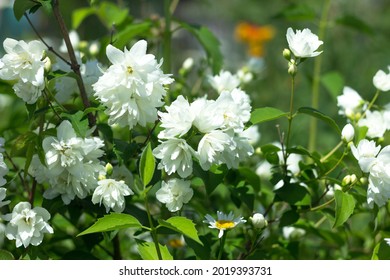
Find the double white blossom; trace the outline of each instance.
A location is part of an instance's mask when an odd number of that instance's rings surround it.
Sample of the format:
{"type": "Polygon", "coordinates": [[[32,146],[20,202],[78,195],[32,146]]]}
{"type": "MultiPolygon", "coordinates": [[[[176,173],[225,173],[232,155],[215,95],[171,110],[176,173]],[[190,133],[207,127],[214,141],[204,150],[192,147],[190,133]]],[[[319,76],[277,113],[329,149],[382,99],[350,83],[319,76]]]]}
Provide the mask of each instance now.
{"type": "Polygon", "coordinates": [[[376,138],[383,137],[384,134],[388,128],[389,125],[386,120],[383,112],[379,111],[366,111],[365,115],[366,116],[358,121],[358,126],[361,127],[366,127],[368,128],[366,136],[370,138],[376,138]]]}
{"type": "Polygon", "coordinates": [[[10,240],[16,240],[16,247],[24,246],[25,248],[30,245],[36,246],[40,245],[43,239],[45,233],[53,234],[53,229],[48,223],[50,216],[49,212],[45,209],[41,207],[36,207],[32,209],[30,203],[26,202],[19,202],[13,209],[12,213],[4,215],[4,219],[9,222],[6,227],[5,233],[7,238],[10,240]]]}
{"type": "Polygon", "coordinates": [[[375,142],[364,139],[359,142],[357,149],[355,146],[351,146],[352,153],[359,163],[359,165],[363,172],[369,173],[369,177],[368,179],[369,183],[367,193],[367,199],[368,205],[372,208],[375,202],[380,207],[386,204],[390,197],[390,146],[386,146],[381,151],[381,146],[376,146],[375,142]]]}
{"type": "Polygon", "coordinates": [[[35,103],[40,96],[44,87],[44,68],[45,62],[44,57],[46,48],[42,42],[35,40],[27,43],[23,40],[19,41],[10,38],[6,38],[3,44],[6,53],[0,60],[0,78],[6,80],[16,80],[17,82],[13,87],[17,96],[23,99],[26,103],[31,104],[35,103]]]}
{"type": "Polygon", "coordinates": [[[128,196],[134,194],[132,190],[126,185],[124,181],[121,180],[119,181],[111,179],[104,179],[98,181],[98,187],[94,191],[92,198],[92,202],[95,204],[99,203],[101,206],[102,202],[106,209],[107,214],[111,208],[114,212],[123,212],[125,205],[125,196],[128,196]]]}
{"type": "Polygon", "coordinates": [[[96,137],[81,138],[77,136],[70,122],[65,120],[61,123],[57,129],[57,137],[46,137],[42,144],[45,155],[45,162],[46,166],[42,164],[37,156],[33,157],[32,163],[29,171],[36,179],[40,183],[48,182],[51,187],[44,192],[44,198],[51,199],[60,195],[65,204],[69,204],[76,196],[80,198],[85,198],[90,192],[96,188],[98,175],[104,173],[104,167],[100,164],[99,159],[104,153],[100,148],[104,146],[103,141],[96,137]]]}
{"type": "Polygon", "coordinates": [[[180,179],[172,179],[167,182],[162,181],[162,186],[156,193],[156,197],[158,201],[165,204],[169,211],[175,212],[181,209],[184,203],[188,203],[193,195],[193,191],[191,187],[190,188],[191,182],[180,179]]]}
{"type": "Polygon", "coordinates": [[[1,186],[5,185],[7,181],[4,178],[4,177],[8,172],[8,168],[4,161],[3,155],[0,152],[0,186],[1,186]]]}
{"type": "Polygon", "coordinates": [[[343,90],[343,94],[337,97],[337,105],[339,108],[339,112],[337,112],[341,115],[344,115],[349,118],[353,117],[358,113],[360,113],[362,105],[364,104],[364,101],[359,94],[355,90],[350,87],[344,87],[343,90]]]}
{"type": "Polygon", "coordinates": [[[0,188],[0,208],[4,206],[9,204],[10,202],[9,200],[5,201],[4,200],[6,196],[6,189],[4,188],[0,188]]]}
{"type": "Polygon", "coordinates": [[[317,35],[313,34],[310,29],[306,28],[302,30],[298,30],[297,29],[295,33],[292,28],[288,28],[286,36],[288,42],[289,48],[295,56],[300,58],[313,57],[320,55],[323,51],[316,51],[323,43],[323,41],[319,40],[317,35]]]}
{"type": "Polygon", "coordinates": [[[379,70],[375,75],[373,78],[373,83],[376,88],[381,91],[385,92],[390,90],[390,67],[389,65],[388,68],[389,73],[386,74],[383,70],[379,70]]]}
{"type": "Polygon", "coordinates": [[[145,127],[147,123],[153,123],[157,118],[157,108],[163,105],[162,99],[166,93],[164,86],[174,82],[168,75],[164,74],[160,68],[162,62],[158,63],[153,54],[146,54],[147,42],[143,40],[139,40],[130,50],[125,49],[123,52],[109,44],[106,49],[106,55],[112,64],[93,86],[95,93],[95,97],[107,108],[106,112],[109,117],[108,122],[110,125],[117,124],[122,127],[128,126],[131,128],[138,124],[145,127]]]}
{"type": "Polygon", "coordinates": [[[221,70],[219,74],[214,76],[210,76],[209,75],[208,80],[211,86],[219,93],[223,92],[224,91],[231,91],[236,88],[238,88],[240,84],[240,80],[238,76],[231,73],[232,72],[221,70]]]}

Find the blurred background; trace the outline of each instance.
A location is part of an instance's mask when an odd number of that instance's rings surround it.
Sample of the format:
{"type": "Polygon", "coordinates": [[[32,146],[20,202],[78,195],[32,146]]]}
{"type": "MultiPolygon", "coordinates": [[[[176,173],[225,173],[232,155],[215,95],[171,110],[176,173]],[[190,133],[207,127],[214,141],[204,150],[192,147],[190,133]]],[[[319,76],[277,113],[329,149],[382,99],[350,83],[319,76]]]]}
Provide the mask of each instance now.
{"type": "MultiPolygon", "coordinates": [[[[380,69],[386,69],[390,62],[390,2],[386,0],[361,0],[357,1],[335,0],[309,1],[277,0],[273,1],[259,0],[174,0],[172,55],[172,73],[177,74],[184,60],[189,56],[195,59],[195,67],[200,65],[205,53],[201,45],[192,34],[176,25],[176,21],[205,26],[219,39],[223,60],[222,68],[235,73],[243,67],[251,67],[256,73],[253,80],[245,85],[245,90],[251,95],[253,108],[272,106],[288,112],[291,81],[287,73],[287,62],[282,56],[282,50],[287,47],[285,35],[288,27],[295,29],[310,28],[313,33],[322,35],[321,73],[319,110],[335,119],[340,126],[345,125],[345,120],[337,115],[336,96],[342,93],[343,86],[350,86],[360,93],[363,98],[370,100],[374,94],[375,90],[372,84],[372,76],[380,69]]],[[[76,29],[81,40],[107,42],[107,38],[124,29],[126,25],[151,21],[151,27],[136,36],[157,41],[164,27],[164,0],[118,0],[116,1],[92,1],[95,6],[110,2],[117,4],[124,11],[128,11],[128,18],[119,24],[111,26],[96,14],[86,15],[76,29]]],[[[1,41],[8,37],[28,40],[37,38],[24,17],[19,22],[14,17],[12,9],[12,0],[0,0],[0,37],[1,41]]],[[[316,58],[307,60],[300,66],[296,81],[296,98],[294,107],[311,106],[313,71],[316,58]]],[[[38,30],[57,48],[61,43],[58,27],[53,20],[52,15],[48,15],[41,9],[36,13],[29,16],[38,30]]],[[[70,30],[75,26],[74,17],[77,10],[89,7],[90,1],[60,1],[61,9],[70,30]]],[[[326,150],[340,140],[326,126],[319,122],[320,136],[317,144],[320,149],[326,150]]],[[[308,117],[298,117],[295,122],[292,136],[297,144],[307,145],[307,137],[301,137],[308,129],[308,117]]],[[[278,140],[275,121],[260,126],[263,143],[278,140]]],[[[383,93],[377,104],[385,104],[389,102],[389,98],[383,93]]],[[[161,48],[150,49],[159,59],[163,56],[161,48]]],[[[103,9],[107,9],[111,6],[107,5],[103,9]]],[[[104,57],[104,50],[100,55],[104,57]]]]}

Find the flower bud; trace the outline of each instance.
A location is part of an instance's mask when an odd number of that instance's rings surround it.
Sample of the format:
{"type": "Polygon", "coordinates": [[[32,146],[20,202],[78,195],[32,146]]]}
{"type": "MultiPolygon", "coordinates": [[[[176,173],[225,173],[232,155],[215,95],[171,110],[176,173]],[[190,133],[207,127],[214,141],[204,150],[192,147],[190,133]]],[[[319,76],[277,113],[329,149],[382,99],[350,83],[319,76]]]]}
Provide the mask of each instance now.
{"type": "Polygon", "coordinates": [[[113,166],[109,163],[107,163],[105,167],[106,174],[109,176],[112,174],[113,170],[113,166]]]}
{"type": "Polygon", "coordinates": [[[345,186],[356,182],[357,180],[357,176],[354,174],[350,175],[347,175],[343,178],[342,183],[343,186],[345,186]]]}
{"type": "Polygon", "coordinates": [[[341,136],[342,140],[348,143],[352,141],[354,137],[354,128],[349,122],[347,125],[346,124],[342,130],[341,136]]]}
{"type": "Polygon", "coordinates": [[[282,53],[284,58],[288,60],[289,62],[291,58],[291,52],[290,50],[286,48],[287,49],[284,49],[282,53]]]}
{"type": "Polygon", "coordinates": [[[182,68],[188,71],[191,70],[192,66],[193,68],[194,62],[193,58],[189,57],[183,62],[182,68]]]}
{"type": "Polygon", "coordinates": [[[100,48],[100,46],[98,42],[92,42],[89,47],[89,52],[92,56],[96,56],[99,52],[100,48]]]}
{"type": "Polygon", "coordinates": [[[44,67],[45,73],[47,73],[51,71],[52,65],[50,58],[47,56],[46,56],[43,61],[44,63],[44,67]]]}
{"type": "Polygon", "coordinates": [[[255,229],[261,229],[267,226],[268,224],[267,219],[266,221],[263,215],[259,213],[255,213],[250,219],[255,229]]]}
{"type": "Polygon", "coordinates": [[[294,59],[291,59],[288,64],[288,73],[292,76],[294,77],[297,72],[297,67],[296,63],[294,59]]]}

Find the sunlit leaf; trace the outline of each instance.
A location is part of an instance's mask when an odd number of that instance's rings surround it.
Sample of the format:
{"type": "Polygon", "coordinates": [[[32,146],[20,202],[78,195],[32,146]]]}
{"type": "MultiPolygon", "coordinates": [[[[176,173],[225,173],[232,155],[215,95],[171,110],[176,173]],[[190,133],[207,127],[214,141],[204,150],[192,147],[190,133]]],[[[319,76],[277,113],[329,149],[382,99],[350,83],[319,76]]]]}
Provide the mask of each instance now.
{"type": "MultiPolygon", "coordinates": [[[[147,242],[139,240],[137,240],[138,250],[138,251],[140,255],[143,260],[159,260],[158,254],[154,243],[152,242],[147,242]]],[[[158,244],[161,253],[162,259],[163,260],[173,260],[173,258],[168,249],[165,245],[158,244]]]]}
{"type": "Polygon", "coordinates": [[[298,109],[298,113],[305,114],[309,115],[318,119],[326,123],[340,134],[341,134],[341,130],[340,129],[336,123],[332,118],[317,110],[313,108],[307,107],[302,107],[298,109]]]}
{"type": "Polygon", "coordinates": [[[149,142],[147,146],[145,148],[141,156],[140,162],[139,169],[140,176],[144,186],[146,187],[149,184],[153,177],[155,169],[155,159],[153,155],[150,142],[149,142]]]}
{"type": "Polygon", "coordinates": [[[345,84],[344,78],[343,77],[340,73],[336,71],[332,71],[324,74],[321,76],[321,80],[320,80],[322,84],[328,91],[335,101],[338,95],[339,96],[340,95],[345,84]]]}
{"type": "Polygon", "coordinates": [[[336,190],[335,193],[335,213],[336,211],[335,220],[333,226],[333,228],[337,227],[341,225],[348,220],[348,219],[353,213],[355,206],[355,200],[353,196],[351,195],[338,190],[336,190]]]}
{"type": "Polygon", "coordinates": [[[254,110],[251,114],[251,116],[250,121],[254,124],[256,124],[273,120],[283,117],[288,115],[288,113],[282,111],[276,108],[270,107],[262,107],[264,108],[259,108],[254,110]]]}
{"type": "Polygon", "coordinates": [[[160,225],[171,229],[186,236],[199,243],[200,244],[202,244],[198,236],[198,233],[195,227],[195,224],[190,220],[184,217],[178,216],[174,217],[172,217],[167,220],[159,220],[160,225]]]}

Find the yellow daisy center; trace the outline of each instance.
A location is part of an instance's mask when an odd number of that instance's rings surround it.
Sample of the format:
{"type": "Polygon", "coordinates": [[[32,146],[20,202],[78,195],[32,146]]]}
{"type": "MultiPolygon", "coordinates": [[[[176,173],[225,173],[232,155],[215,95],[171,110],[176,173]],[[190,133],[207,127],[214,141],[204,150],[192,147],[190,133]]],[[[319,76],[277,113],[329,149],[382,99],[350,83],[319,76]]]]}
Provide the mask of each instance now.
{"type": "Polygon", "coordinates": [[[133,68],[131,66],[127,66],[127,72],[128,74],[132,74],[133,72],[133,68]]]}
{"type": "Polygon", "coordinates": [[[216,221],[216,227],[219,229],[229,229],[234,227],[235,225],[236,224],[232,221],[224,220],[220,220],[216,221]]]}

